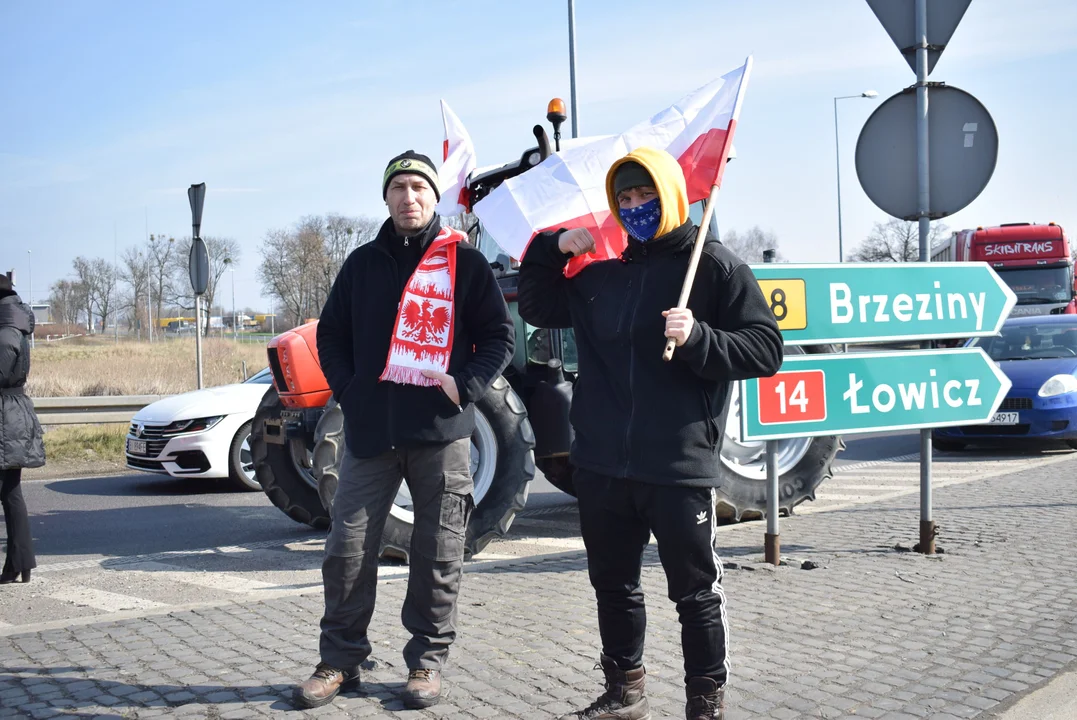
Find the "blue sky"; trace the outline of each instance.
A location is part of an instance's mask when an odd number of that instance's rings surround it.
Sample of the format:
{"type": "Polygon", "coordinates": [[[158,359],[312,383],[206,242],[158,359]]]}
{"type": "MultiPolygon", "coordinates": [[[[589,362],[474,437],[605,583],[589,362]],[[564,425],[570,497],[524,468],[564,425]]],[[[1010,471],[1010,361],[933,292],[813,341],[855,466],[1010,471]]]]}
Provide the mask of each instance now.
{"type": "MultiPolygon", "coordinates": [[[[245,253],[235,281],[238,304],[265,307],[255,275],[260,241],[268,229],[288,226],[304,215],[326,213],[386,215],[378,184],[387,158],[410,147],[438,158],[443,135],[438,100],[444,98],[465,123],[476,145],[480,166],[518,158],[552,96],[569,97],[566,1],[477,0],[333,2],[77,2],[5,0],[0,12],[0,267],[16,267],[23,285],[28,249],[33,250],[35,298],[68,272],[77,254],[111,257],[114,249],[141,243],[148,232],[182,236],[191,232],[185,187],[204,180],[208,187],[202,234],[236,237],[245,253]]],[[[840,102],[843,224],[847,249],[887,217],[866,198],[856,179],[853,157],[858,131],[880,101],[914,82],[913,75],[863,0],[795,0],[679,2],[577,0],[578,92],[581,135],[617,133],[754,55],[755,64],[735,142],[739,156],[727,172],[718,210],[723,228],[763,227],[776,233],[786,259],[818,263],[838,257],[833,97],[875,89],[881,98],[840,102]]],[[[985,192],[965,210],[945,221],[954,228],[1019,221],[1055,221],[1077,234],[1077,141],[1071,127],[1077,114],[1077,6],[1070,0],[974,0],[932,76],[976,95],[992,114],[1000,135],[999,163],[985,192]]]]}

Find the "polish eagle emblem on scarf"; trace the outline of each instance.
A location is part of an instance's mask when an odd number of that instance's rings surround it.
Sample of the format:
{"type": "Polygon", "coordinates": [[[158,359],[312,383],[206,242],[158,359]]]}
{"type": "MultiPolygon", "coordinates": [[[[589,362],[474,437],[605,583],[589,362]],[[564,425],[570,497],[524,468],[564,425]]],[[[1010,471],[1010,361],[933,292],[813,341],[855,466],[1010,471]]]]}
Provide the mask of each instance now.
{"type": "Polygon", "coordinates": [[[447,372],[452,349],[457,244],[466,237],[458,231],[443,227],[427,250],[406,285],[399,306],[400,310],[395,324],[386,366],[380,380],[422,386],[437,386],[438,381],[424,376],[423,371],[447,372]]]}

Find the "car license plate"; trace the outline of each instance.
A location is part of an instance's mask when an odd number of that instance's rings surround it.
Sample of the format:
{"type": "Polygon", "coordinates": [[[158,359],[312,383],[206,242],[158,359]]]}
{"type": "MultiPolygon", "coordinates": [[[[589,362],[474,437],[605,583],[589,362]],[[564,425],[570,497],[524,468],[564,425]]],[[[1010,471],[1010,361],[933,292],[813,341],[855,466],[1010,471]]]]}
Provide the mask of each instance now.
{"type": "Polygon", "coordinates": [[[1019,412],[999,412],[994,414],[988,424],[997,425],[1015,425],[1019,423],[1019,412]]]}
{"type": "Polygon", "coordinates": [[[147,445],[147,441],[143,440],[128,439],[127,446],[128,453],[135,455],[148,455],[147,445]]]}

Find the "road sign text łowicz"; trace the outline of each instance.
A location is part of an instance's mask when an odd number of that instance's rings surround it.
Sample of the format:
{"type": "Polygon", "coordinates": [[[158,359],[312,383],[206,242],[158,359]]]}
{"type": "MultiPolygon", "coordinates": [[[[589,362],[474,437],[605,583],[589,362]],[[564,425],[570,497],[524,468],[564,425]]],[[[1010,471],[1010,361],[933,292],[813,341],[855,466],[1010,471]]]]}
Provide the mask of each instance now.
{"type": "Polygon", "coordinates": [[[787,357],[780,371],[772,377],[745,381],[740,384],[742,435],[744,440],[758,440],[972,424],[988,422],[1012,384],[979,347],[966,349],[827,355],[799,355],[787,357]]]}

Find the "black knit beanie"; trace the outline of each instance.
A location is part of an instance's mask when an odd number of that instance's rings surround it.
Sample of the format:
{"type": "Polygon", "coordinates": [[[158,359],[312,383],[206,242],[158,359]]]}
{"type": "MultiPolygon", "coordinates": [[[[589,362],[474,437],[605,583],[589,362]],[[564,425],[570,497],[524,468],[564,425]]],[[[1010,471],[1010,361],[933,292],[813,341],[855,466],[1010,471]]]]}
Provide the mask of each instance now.
{"type": "Polygon", "coordinates": [[[393,177],[401,174],[410,173],[420,175],[428,181],[435,193],[437,200],[440,201],[440,190],[438,186],[438,178],[436,168],[428,156],[409,150],[391,159],[383,175],[383,201],[386,197],[389,184],[393,177]]]}
{"type": "Polygon", "coordinates": [[[629,161],[625,163],[618,168],[614,177],[614,193],[619,193],[630,188],[646,186],[656,187],[655,182],[648,171],[644,167],[638,163],[629,161]]]}

